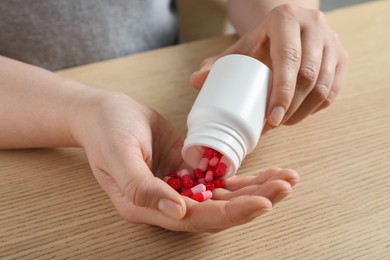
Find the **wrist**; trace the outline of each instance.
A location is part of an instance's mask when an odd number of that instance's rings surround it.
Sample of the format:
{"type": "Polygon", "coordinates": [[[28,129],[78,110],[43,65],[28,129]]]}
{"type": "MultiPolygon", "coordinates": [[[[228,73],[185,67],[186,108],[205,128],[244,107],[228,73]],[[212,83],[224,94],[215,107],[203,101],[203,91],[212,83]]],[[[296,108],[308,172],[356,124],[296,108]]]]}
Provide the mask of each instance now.
{"type": "Polygon", "coordinates": [[[84,86],[77,96],[77,97],[72,100],[71,104],[68,108],[67,116],[69,133],[74,141],[75,145],[82,147],[85,149],[97,141],[102,139],[102,136],[98,136],[102,128],[104,128],[108,117],[110,117],[110,113],[111,108],[121,106],[119,104],[123,101],[127,101],[131,98],[124,94],[85,86],[84,86]]]}

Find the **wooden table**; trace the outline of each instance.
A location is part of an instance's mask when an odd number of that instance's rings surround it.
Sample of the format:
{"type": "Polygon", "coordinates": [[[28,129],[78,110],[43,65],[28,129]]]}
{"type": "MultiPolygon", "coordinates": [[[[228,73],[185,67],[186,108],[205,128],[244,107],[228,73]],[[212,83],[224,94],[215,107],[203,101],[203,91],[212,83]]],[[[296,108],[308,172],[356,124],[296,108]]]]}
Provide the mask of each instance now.
{"type": "MultiPolygon", "coordinates": [[[[333,105],[328,109],[312,116],[299,125],[279,128],[262,137],[256,150],[246,158],[238,174],[255,174],[271,166],[291,167],[301,172],[301,180],[289,198],[277,205],[274,210],[250,223],[215,234],[193,234],[172,232],[156,227],[129,224],[120,219],[111,203],[92,175],[84,151],[78,148],[15,150],[0,151],[0,258],[79,258],[102,259],[107,258],[150,259],[323,259],[390,259],[390,14],[390,1],[381,1],[331,12],[327,16],[329,21],[339,34],[350,53],[350,72],[347,82],[333,105]]],[[[186,116],[197,94],[189,85],[188,78],[203,58],[216,54],[234,42],[235,37],[221,37],[66,70],[58,73],[96,87],[122,91],[151,106],[171,121],[184,135],[186,131],[186,116]]]]}

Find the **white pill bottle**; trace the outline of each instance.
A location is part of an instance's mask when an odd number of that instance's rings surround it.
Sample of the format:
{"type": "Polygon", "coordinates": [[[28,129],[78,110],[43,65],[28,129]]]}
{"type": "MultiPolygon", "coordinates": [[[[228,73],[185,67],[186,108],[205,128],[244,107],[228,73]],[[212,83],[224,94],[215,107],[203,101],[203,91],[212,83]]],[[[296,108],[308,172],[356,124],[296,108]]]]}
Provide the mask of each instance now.
{"type": "Polygon", "coordinates": [[[182,151],[183,160],[192,168],[196,168],[204,152],[205,147],[209,147],[222,153],[222,160],[227,164],[226,177],[231,177],[236,173],[246,155],[254,149],[258,142],[263,128],[268,94],[270,71],[268,67],[252,57],[236,54],[224,56],[217,60],[213,66],[188,116],[187,121],[188,130],[182,151]]]}

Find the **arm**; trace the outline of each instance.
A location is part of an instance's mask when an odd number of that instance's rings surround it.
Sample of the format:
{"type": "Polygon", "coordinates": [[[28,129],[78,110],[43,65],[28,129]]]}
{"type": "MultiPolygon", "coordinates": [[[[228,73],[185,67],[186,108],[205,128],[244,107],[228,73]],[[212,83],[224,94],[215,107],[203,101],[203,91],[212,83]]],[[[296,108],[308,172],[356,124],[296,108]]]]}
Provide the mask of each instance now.
{"type": "Polygon", "coordinates": [[[90,89],[79,83],[65,79],[47,71],[34,66],[29,65],[7,58],[0,56],[0,77],[1,81],[0,86],[0,120],[1,124],[0,139],[0,148],[44,147],[69,146],[80,146],[70,133],[69,128],[70,110],[75,101],[75,97],[82,95],[90,89]]]}

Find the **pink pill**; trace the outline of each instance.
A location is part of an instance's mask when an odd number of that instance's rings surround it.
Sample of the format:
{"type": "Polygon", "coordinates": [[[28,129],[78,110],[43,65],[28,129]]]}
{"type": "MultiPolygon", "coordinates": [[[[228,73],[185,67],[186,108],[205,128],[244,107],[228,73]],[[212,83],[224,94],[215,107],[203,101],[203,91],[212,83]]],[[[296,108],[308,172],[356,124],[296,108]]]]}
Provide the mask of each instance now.
{"type": "Polygon", "coordinates": [[[211,149],[206,149],[203,154],[199,162],[198,167],[200,169],[205,172],[209,164],[209,161],[212,157],[214,153],[215,152],[211,149]]]}
{"type": "Polygon", "coordinates": [[[215,166],[217,165],[220,160],[222,156],[222,154],[217,151],[215,151],[213,156],[209,161],[209,165],[214,167],[215,166]]]}
{"type": "Polygon", "coordinates": [[[211,182],[213,180],[214,176],[214,174],[215,168],[211,166],[209,166],[206,173],[205,177],[205,181],[207,182],[211,182]]]}
{"type": "Polygon", "coordinates": [[[191,196],[191,198],[199,202],[202,202],[212,198],[212,192],[208,190],[203,192],[197,193],[191,196]]]}
{"type": "Polygon", "coordinates": [[[182,192],[181,195],[185,196],[190,197],[195,194],[200,193],[206,191],[206,186],[203,184],[199,184],[189,189],[182,192]]]}

